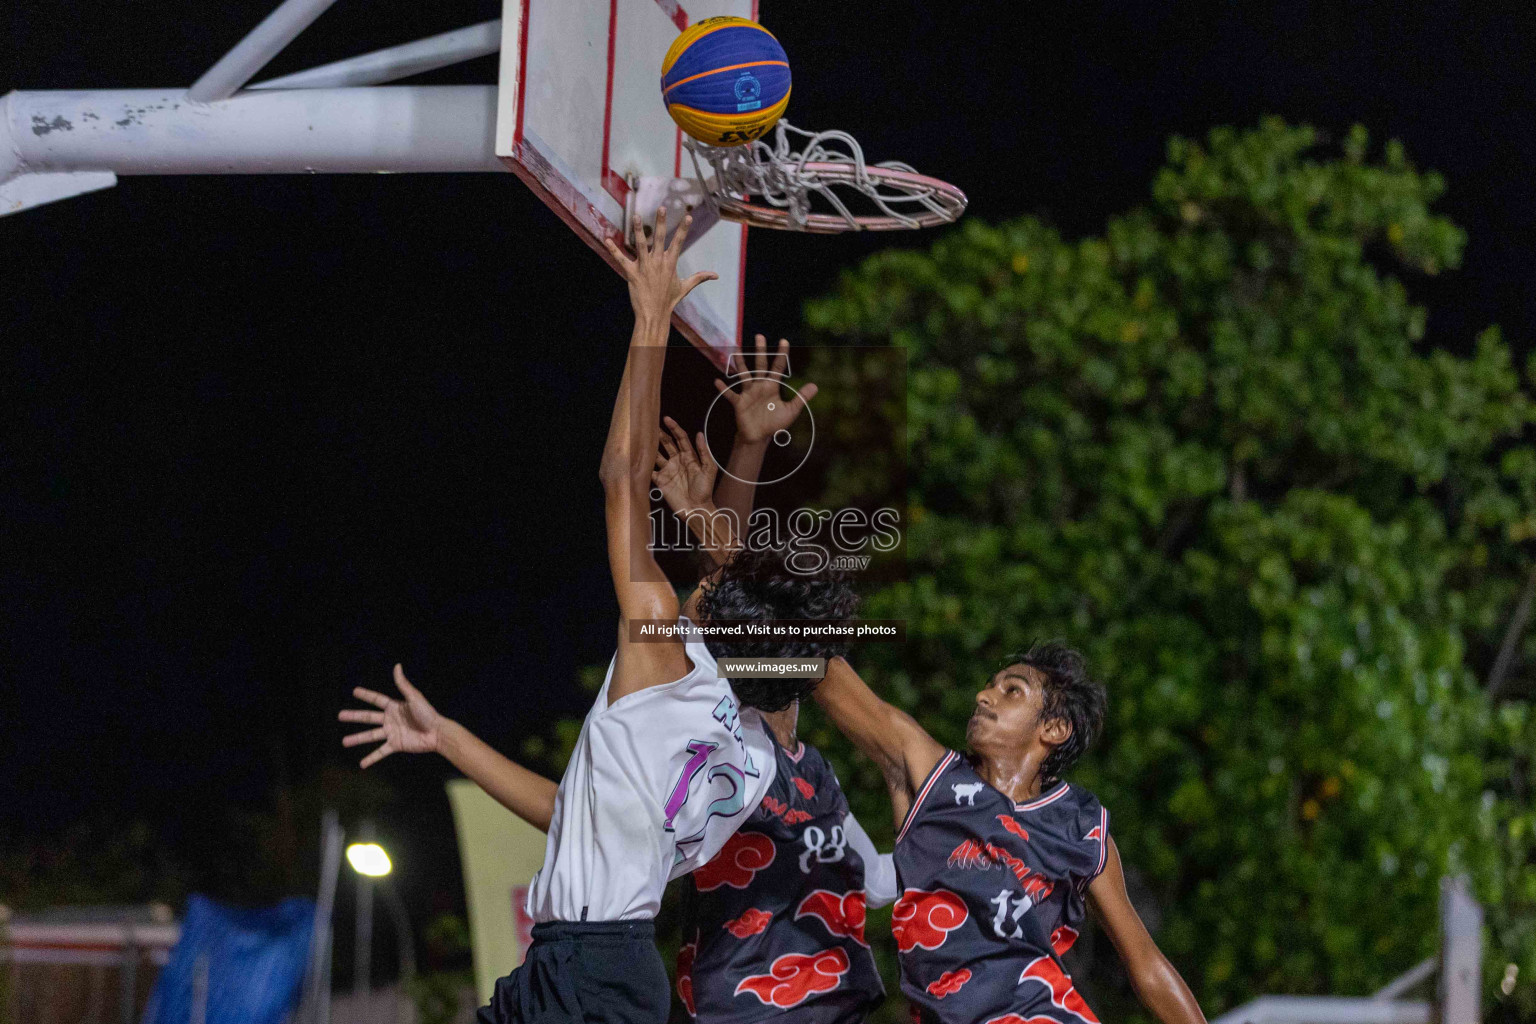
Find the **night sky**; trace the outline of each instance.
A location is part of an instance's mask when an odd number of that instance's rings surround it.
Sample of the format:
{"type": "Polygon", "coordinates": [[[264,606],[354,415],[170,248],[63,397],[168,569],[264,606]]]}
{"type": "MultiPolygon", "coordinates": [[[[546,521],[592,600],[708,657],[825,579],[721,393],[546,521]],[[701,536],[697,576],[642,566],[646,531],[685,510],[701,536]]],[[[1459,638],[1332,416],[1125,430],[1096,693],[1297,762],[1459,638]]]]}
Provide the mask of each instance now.
{"type": "MultiPolygon", "coordinates": [[[[575,671],[610,655],[616,611],[604,561],[597,464],[629,325],[620,281],[511,175],[438,176],[123,178],[116,188],[0,220],[0,819],[13,837],[91,816],[149,820],[193,854],[227,808],[262,806],[275,779],[355,762],[333,717],[354,684],[384,688],[397,658],[439,707],[505,750],[587,705],[575,671]]],[[[1526,302],[1536,215],[1528,181],[1536,156],[1536,17],[1527,5],[1231,3],[838,4],[763,0],[762,14],[794,65],[793,122],[854,131],[873,160],[899,158],[964,187],[976,218],[1040,214],[1071,235],[1099,232],[1106,216],[1144,200],[1168,136],[1277,114],[1340,134],[1354,121],[1404,141],[1416,164],[1444,172],[1451,188],[1440,208],[1471,232],[1463,270],[1413,287],[1431,309],[1431,339],[1458,350],[1490,322],[1526,351],[1536,320],[1526,302]]],[[[119,4],[14,2],[0,30],[0,90],[188,85],[270,9],[265,2],[119,4]]],[[[934,235],[828,238],[754,233],[749,244],[746,328],[795,337],[801,302],[829,288],[838,269],[883,245],[926,245],[934,235]]],[[[275,75],[498,16],[492,0],[407,4],[342,0],[266,70],[275,75]]],[[[379,769],[413,809],[434,892],[458,886],[440,761],[394,757],[379,769]]],[[[494,57],[420,77],[425,83],[494,82],[494,57]]]]}

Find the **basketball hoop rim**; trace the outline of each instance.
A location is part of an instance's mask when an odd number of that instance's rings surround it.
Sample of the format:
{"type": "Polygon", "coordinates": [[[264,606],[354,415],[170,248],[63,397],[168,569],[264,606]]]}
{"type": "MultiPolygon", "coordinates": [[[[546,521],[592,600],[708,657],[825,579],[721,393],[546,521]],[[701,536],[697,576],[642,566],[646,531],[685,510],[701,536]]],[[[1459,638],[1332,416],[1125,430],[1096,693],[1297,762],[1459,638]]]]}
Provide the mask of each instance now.
{"type": "Polygon", "coordinates": [[[926,210],[909,214],[905,219],[887,215],[854,215],[852,225],[842,214],[810,213],[803,228],[793,225],[789,210],[764,205],[717,192],[713,194],[722,218],[755,227],[829,234],[863,230],[869,231],[911,230],[940,226],[954,221],[969,203],[965,193],[953,184],[915,172],[895,168],[865,165],[861,170],[854,161],[809,161],[797,166],[834,184],[854,185],[864,183],[896,187],[910,194],[901,198],[887,196],[886,201],[914,201],[922,194],[932,196],[954,212],[949,214],[926,210]]]}

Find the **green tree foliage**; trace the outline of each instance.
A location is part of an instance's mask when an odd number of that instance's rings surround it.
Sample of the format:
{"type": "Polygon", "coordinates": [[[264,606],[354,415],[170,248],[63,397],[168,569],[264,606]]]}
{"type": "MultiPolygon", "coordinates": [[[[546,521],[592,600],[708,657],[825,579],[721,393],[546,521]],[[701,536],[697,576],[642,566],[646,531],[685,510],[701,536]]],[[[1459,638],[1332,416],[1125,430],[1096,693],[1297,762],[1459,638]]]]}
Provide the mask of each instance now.
{"type": "Polygon", "coordinates": [[[157,901],[179,906],[189,889],[189,874],[150,824],[137,819],[124,827],[99,817],[82,821],[66,829],[30,836],[0,835],[0,904],[15,912],[38,911],[54,905],[106,903],[131,904],[157,901]]]}
{"type": "MultiPolygon", "coordinates": [[[[1437,879],[1445,872],[1469,872],[1490,914],[1491,976],[1517,961],[1528,1008],[1536,972],[1531,756],[1536,734],[1521,666],[1536,664],[1536,641],[1516,636],[1512,671],[1494,700],[1485,683],[1531,568],[1536,525],[1536,403],[1498,333],[1426,342],[1427,311],[1410,300],[1407,282],[1458,267],[1465,235],[1432,209],[1443,181],[1414,168],[1395,142],[1374,156],[1363,128],[1324,151],[1314,130],[1271,121],[1254,130],[1214,130],[1204,144],[1175,138],[1147,205],[1110,221],[1103,236],[1071,241],[1031,217],[995,226],[971,218],[926,251],[884,251],[844,275],[834,295],[808,304],[810,326],[840,343],[904,346],[909,354],[907,580],[872,595],[864,614],[908,620],[908,644],[855,651],[858,667],[945,742],[959,746],[975,689],[1005,652],[1056,635],[1082,646],[1111,695],[1107,735],[1074,774],[1110,807],[1112,833],[1160,907],[1159,941],[1211,1012],[1264,992],[1366,993],[1436,950],[1437,879]]],[[[864,821],[887,821],[879,776],[866,764],[846,779],[864,821]]],[[[1094,990],[1109,1019],[1136,1014],[1128,991],[1107,966],[1094,990]]],[[[811,375],[836,404],[828,379],[853,373],[834,356],[811,375]]]]}

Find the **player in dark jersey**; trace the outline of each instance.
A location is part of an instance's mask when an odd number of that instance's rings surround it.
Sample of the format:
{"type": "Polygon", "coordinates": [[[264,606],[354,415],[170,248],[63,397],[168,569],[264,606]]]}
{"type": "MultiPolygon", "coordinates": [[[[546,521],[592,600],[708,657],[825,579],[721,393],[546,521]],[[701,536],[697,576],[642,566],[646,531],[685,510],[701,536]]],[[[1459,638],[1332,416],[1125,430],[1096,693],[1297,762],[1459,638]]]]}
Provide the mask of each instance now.
{"type": "Polygon", "coordinates": [[[895,872],[890,855],[880,856],[852,814],[833,770],[818,750],[796,739],[798,707],[764,717],[776,742],[777,776],[757,810],[712,861],[678,884],[687,887],[677,974],[677,996],[699,1024],[749,1024],[771,1017],[786,1024],[838,1024],[859,1021],[886,996],[864,933],[866,906],[884,906],[896,898],[895,872]]]}
{"type": "Polygon", "coordinates": [[[916,1024],[1094,1024],[1097,1020],[1059,959],[1076,938],[1087,907],[1091,907],[1121,957],[1142,1004],[1163,1024],[1205,1024],[1200,1008],[1179,974],[1157,948],[1129,901],[1107,813],[1093,795],[1060,777],[1086,748],[1103,721],[1104,691],[1088,678],[1081,655],[1060,644],[1044,644],[1010,659],[979,691],[967,730],[968,753],[946,750],[909,715],[877,697],[842,658],[834,659],[815,696],[839,728],[882,767],[899,831],[894,856],[901,893],[891,919],[901,964],[902,985],[916,1024]]]}
{"type": "MultiPolygon", "coordinates": [[[[786,1024],[836,1024],[859,1021],[884,998],[884,989],[864,935],[866,905],[883,906],[895,898],[895,872],[889,856],[881,857],[851,814],[834,772],[819,752],[797,740],[798,704],[763,717],[775,744],[777,772],[758,808],[715,858],[678,884],[687,887],[677,978],[678,998],[700,1024],[751,1024],[771,1017],[786,1024]]],[[[782,401],[780,383],[787,369],[787,341],[770,363],[764,338],[758,335],[755,366],[721,394],[734,408],[737,431],[726,473],[716,485],[716,468],[701,435],[697,449],[674,420],[667,418],[652,482],[696,536],[716,566],[734,555],[753,503],[754,485],[770,435],[792,425],[800,406],[782,401]]],[[[808,401],[817,386],[806,382],[798,391],[808,401]]]]}

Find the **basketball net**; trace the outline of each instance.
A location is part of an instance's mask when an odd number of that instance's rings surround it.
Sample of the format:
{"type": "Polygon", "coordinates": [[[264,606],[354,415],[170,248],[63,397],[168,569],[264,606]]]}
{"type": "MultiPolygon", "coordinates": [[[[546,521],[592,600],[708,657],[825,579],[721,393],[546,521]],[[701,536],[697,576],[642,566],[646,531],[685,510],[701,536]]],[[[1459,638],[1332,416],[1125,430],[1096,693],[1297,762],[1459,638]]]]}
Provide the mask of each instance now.
{"type": "Polygon", "coordinates": [[[762,140],[731,148],[714,147],[685,138],[698,180],[705,182],[721,217],[754,226],[819,233],[867,230],[901,230],[931,227],[955,221],[966,210],[967,198],[957,186],[920,174],[908,164],[892,161],[869,165],[858,142],[849,133],[833,130],[814,133],[798,129],[781,119],[774,128],[772,145],[762,140]],[[875,206],[877,213],[855,213],[842,197],[851,193],[863,198],[854,201],[875,206]],[[833,212],[813,211],[811,196],[820,196],[833,212]],[[700,160],[713,169],[713,175],[705,175],[700,160]],[[801,143],[797,152],[791,141],[801,143]]]}

